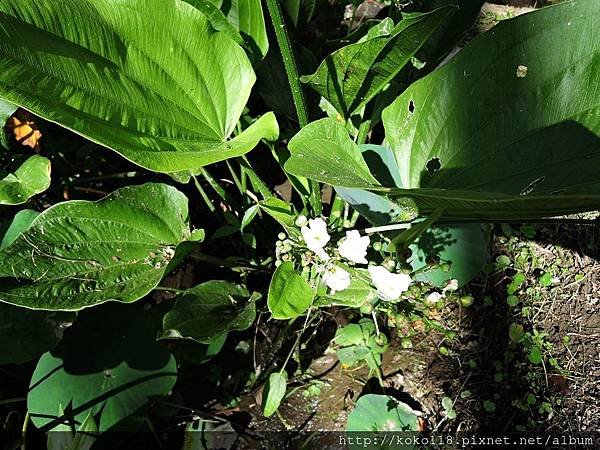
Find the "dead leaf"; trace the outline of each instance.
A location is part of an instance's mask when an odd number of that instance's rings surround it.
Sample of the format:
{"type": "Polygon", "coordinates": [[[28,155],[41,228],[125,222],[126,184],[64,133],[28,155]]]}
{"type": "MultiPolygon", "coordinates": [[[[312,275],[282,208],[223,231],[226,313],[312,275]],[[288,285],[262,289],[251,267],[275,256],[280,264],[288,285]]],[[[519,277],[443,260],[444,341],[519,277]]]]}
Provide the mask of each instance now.
{"type": "Polygon", "coordinates": [[[41,145],[40,141],[42,137],[42,133],[36,127],[34,122],[29,120],[22,120],[15,116],[13,116],[8,120],[7,126],[14,136],[15,140],[24,146],[26,146],[36,151],[40,149],[41,145]]]}

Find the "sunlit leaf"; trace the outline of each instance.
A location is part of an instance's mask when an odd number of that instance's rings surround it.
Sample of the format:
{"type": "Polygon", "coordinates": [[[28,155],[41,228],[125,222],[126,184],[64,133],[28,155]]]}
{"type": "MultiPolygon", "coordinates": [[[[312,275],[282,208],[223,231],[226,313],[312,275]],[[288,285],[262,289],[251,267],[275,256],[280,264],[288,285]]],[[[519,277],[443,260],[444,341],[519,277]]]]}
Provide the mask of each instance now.
{"type": "Polygon", "coordinates": [[[2,177],[0,180],[0,205],[16,205],[24,203],[30,198],[35,195],[45,191],[50,186],[51,178],[50,179],[51,166],[50,162],[47,158],[37,155],[33,155],[23,162],[14,172],[4,173],[0,172],[2,177]]]}
{"type": "Polygon", "coordinates": [[[97,202],[83,201],[71,201],[57,204],[36,217],[26,231],[22,233],[7,247],[0,251],[0,301],[37,309],[60,310],[76,310],[110,300],[132,302],[146,295],[160,282],[180,243],[191,238],[187,218],[188,214],[186,197],[174,188],[161,184],[146,184],[123,188],[97,202]]]}
{"type": "Polygon", "coordinates": [[[396,76],[434,31],[456,11],[456,7],[444,7],[427,14],[413,15],[400,21],[395,27],[391,19],[386,19],[370,30],[367,36],[357,43],[346,46],[336,51],[325,59],[314,74],[301,79],[308,84],[331,103],[342,116],[348,118],[361,108],[379,92],[396,76]]]}
{"type": "Polygon", "coordinates": [[[208,18],[194,7],[179,0],[132,0],[125,2],[106,0],[43,0],[32,2],[10,0],[0,3],[0,97],[31,111],[112,149],[135,163],[154,171],[170,173],[188,170],[197,172],[201,166],[249,152],[261,138],[273,139],[279,134],[274,115],[267,113],[242,133],[229,140],[248,99],[255,77],[251,64],[243,49],[226,34],[214,30],[208,18]]]}
{"type": "Polygon", "coordinates": [[[300,275],[296,272],[292,263],[288,261],[283,263],[278,267],[273,275],[269,288],[268,295],[268,308],[274,318],[279,319],[288,319],[296,317],[302,314],[309,308],[313,301],[315,293],[307,281],[300,275]]]}

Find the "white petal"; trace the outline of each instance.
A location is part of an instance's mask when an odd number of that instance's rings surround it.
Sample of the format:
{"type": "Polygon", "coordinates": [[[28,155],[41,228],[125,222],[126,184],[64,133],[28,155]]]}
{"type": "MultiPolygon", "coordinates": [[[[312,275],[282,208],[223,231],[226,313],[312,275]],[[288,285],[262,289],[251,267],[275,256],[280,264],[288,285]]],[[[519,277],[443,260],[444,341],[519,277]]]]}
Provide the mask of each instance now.
{"type": "Polygon", "coordinates": [[[323,281],[331,290],[332,295],[336,292],[342,291],[348,288],[350,284],[350,274],[345,270],[337,266],[333,266],[328,268],[323,277],[323,281]]]}
{"type": "Polygon", "coordinates": [[[412,280],[410,276],[406,274],[402,274],[390,273],[385,267],[379,266],[369,266],[368,269],[373,283],[381,300],[390,301],[397,300],[409,287],[412,280]]]}
{"type": "Polygon", "coordinates": [[[359,232],[357,230],[353,230],[346,233],[346,237],[339,242],[338,247],[340,255],[346,259],[353,262],[363,264],[367,264],[368,262],[366,258],[367,250],[370,243],[370,238],[367,236],[361,237],[359,232]]]}

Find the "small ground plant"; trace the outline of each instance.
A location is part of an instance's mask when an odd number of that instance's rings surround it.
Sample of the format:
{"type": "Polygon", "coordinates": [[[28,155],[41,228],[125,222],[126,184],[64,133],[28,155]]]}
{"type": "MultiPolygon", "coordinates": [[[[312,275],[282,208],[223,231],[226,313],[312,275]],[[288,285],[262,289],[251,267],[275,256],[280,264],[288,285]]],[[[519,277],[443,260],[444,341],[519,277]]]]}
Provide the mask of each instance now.
{"type": "Polygon", "coordinates": [[[3,0],[0,4],[0,116],[5,125],[0,141],[0,361],[10,381],[0,387],[0,416],[17,447],[57,449],[133,448],[129,438],[144,435],[141,447],[157,444],[162,448],[247,448],[273,417],[286,430],[296,430],[285,418],[286,401],[301,392],[306,403],[315,400],[327,385],[316,371],[316,360],[329,354],[364,390],[341,395],[350,404],[344,427],[348,432],[436,433],[443,425],[428,426],[427,414],[403,389],[402,369],[385,372],[392,349],[411,352],[423,334],[440,336],[433,354],[440,359],[457,358],[468,377],[476,378],[480,367],[473,346],[462,356],[457,350],[462,338],[451,316],[495,307],[487,281],[495,279],[508,317],[504,350],[493,358],[493,383],[509,392],[514,374],[527,380],[526,389],[509,398],[475,396],[465,380],[455,396],[441,395],[436,403],[447,423],[457,420],[465,404],[476,402],[481,414],[493,414],[502,402],[531,415],[514,430],[532,430],[561,404],[560,394],[546,394],[550,382],[559,384],[569,377],[549,333],[538,327],[539,302],[567,275],[558,260],[548,265],[518,239],[535,239],[537,223],[565,223],[567,215],[600,209],[600,1],[588,0],[560,2],[505,20],[471,40],[473,27],[484,1],[339,2],[258,0],[3,0]],[[506,253],[490,255],[490,240],[500,228],[506,253]],[[260,413],[260,419],[242,425],[235,415],[246,409],[260,413]]]}

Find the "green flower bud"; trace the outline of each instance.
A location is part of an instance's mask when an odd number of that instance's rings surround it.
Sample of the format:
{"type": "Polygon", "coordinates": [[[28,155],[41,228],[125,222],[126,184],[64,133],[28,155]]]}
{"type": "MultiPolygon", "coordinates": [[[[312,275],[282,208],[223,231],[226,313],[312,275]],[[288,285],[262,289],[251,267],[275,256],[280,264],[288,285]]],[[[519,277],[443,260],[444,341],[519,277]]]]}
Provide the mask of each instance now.
{"type": "Polygon", "coordinates": [[[473,303],[474,301],[474,297],[470,295],[465,295],[461,297],[460,298],[460,302],[462,306],[466,308],[470,307],[473,303]]]}
{"type": "Polygon", "coordinates": [[[363,314],[370,314],[373,310],[373,305],[369,303],[366,303],[360,306],[360,312],[363,314]]]}

